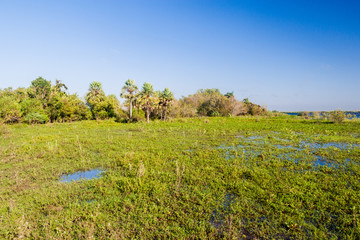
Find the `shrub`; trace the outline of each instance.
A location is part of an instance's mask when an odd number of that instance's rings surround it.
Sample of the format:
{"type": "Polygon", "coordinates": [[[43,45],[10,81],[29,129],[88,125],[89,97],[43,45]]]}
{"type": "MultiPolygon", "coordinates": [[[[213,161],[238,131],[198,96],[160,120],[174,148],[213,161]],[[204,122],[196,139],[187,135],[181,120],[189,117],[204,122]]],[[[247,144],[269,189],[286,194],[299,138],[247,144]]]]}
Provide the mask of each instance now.
{"type": "Polygon", "coordinates": [[[262,115],[266,113],[266,109],[260,106],[261,105],[251,104],[249,109],[249,113],[254,116],[257,115],[262,115]]]}
{"type": "Polygon", "coordinates": [[[125,113],[124,112],[118,116],[120,117],[116,119],[117,122],[128,123],[132,123],[145,121],[146,120],[145,116],[145,112],[143,110],[137,109],[133,109],[133,114],[132,118],[128,118],[130,117],[125,113]]]}
{"type": "MultiPolygon", "coordinates": [[[[217,111],[212,111],[211,113],[210,111],[210,116],[213,117],[219,117],[220,115],[221,114],[217,111]]],[[[229,112],[229,114],[230,114],[230,113],[229,112]]]]}
{"type": "Polygon", "coordinates": [[[195,117],[197,116],[196,109],[191,103],[189,103],[183,99],[179,99],[181,100],[175,100],[172,105],[169,113],[169,117],[177,118],[186,117],[195,117]]]}
{"type": "Polygon", "coordinates": [[[330,112],[330,119],[335,123],[342,123],[346,118],[346,114],[342,111],[340,109],[330,112]]]}
{"type": "Polygon", "coordinates": [[[39,112],[32,112],[28,114],[27,115],[25,118],[26,121],[31,124],[34,123],[44,123],[48,121],[49,119],[47,115],[38,113],[39,112]]]}
{"type": "Polygon", "coordinates": [[[3,119],[5,123],[15,123],[20,121],[21,119],[21,108],[18,102],[13,98],[9,96],[5,96],[0,99],[0,118],[2,118],[3,119]]]}

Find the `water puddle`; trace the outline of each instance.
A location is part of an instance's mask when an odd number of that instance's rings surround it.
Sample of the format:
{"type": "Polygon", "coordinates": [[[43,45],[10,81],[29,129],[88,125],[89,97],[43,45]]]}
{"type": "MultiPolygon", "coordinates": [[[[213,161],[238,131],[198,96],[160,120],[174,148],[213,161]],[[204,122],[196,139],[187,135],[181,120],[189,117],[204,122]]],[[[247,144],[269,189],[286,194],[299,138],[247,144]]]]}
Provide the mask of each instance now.
{"type": "Polygon", "coordinates": [[[104,171],[100,169],[92,169],[94,170],[83,171],[79,171],[72,174],[66,174],[62,175],[59,181],[61,182],[68,183],[73,181],[86,180],[95,179],[101,177],[101,173],[105,172],[104,171]]]}

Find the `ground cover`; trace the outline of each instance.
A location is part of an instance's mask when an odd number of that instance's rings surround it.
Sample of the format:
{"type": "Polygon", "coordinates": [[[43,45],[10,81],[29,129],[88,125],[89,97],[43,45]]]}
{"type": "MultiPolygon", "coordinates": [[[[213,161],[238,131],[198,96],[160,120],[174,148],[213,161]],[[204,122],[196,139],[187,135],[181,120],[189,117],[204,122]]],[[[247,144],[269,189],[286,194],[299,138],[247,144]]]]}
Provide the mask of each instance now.
{"type": "Polygon", "coordinates": [[[205,239],[212,238],[242,239],[297,238],[356,239],[360,234],[360,121],[350,121],[340,124],[334,124],[321,120],[307,120],[291,117],[239,117],[235,118],[178,119],[167,122],[154,121],[150,123],[123,124],[110,121],[89,121],[73,123],[36,125],[15,125],[3,127],[0,136],[0,238],[8,239],[21,238],[50,239],[99,238],[143,238],[205,239]],[[86,176],[91,170],[95,171],[96,178],[75,181],[64,181],[71,174],[86,176]]]}

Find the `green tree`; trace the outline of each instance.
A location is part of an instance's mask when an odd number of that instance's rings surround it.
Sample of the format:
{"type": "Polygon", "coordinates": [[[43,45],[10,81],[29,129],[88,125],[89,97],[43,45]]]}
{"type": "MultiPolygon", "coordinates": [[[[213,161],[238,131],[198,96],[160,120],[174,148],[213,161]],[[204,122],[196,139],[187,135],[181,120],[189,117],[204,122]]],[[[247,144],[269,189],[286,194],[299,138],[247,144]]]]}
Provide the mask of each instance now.
{"type": "Polygon", "coordinates": [[[102,84],[99,82],[94,81],[90,84],[88,92],[86,95],[86,103],[89,107],[92,113],[94,118],[97,120],[100,118],[106,118],[106,112],[104,108],[104,102],[106,99],[105,93],[102,89],[102,84]]]}
{"type": "Polygon", "coordinates": [[[194,94],[187,97],[182,97],[182,99],[173,102],[174,106],[171,112],[171,116],[182,117],[205,116],[235,116],[248,113],[249,108],[246,104],[235,99],[233,92],[229,92],[224,95],[217,89],[200,89],[194,94]]]}
{"type": "Polygon", "coordinates": [[[222,94],[220,92],[218,89],[207,89],[203,90],[200,90],[197,94],[200,96],[201,102],[199,102],[199,106],[197,108],[199,114],[203,116],[227,116],[232,112],[228,109],[229,103],[229,99],[222,94]]]}
{"type": "Polygon", "coordinates": [[[132,112],[133,106],[133,102],[136,98],[138,90],[138,88],[135,84],[135,81],[131,79],[128,79],[122,89],[122,93],[119,95],[123,98],[127,99],[129,103],[129,117],[131,120],[133,115],[132,112]]]}
{"type": "Polygon", "coordinates": [[[151,122],[150,121],[150,115],[153,109],[156,104],[157,100],[156,96],[154,96],[154,92],[153,87],[150,83],[144,83],[144,84],[140,93],[140,103],[142,107],[146,114],[147,123],[151,122]]]}
{"type": "Polygon", "coordinates": [[[67,100],[70,104],[73,110],[72,115],[73,113],[73,117],[72,120],[84,120],[91,119],[92,114],[91,111],[86,105],[77,95],[78,94],[72,94],[67,96],[67,100]]]}
{"type": "Polygon", "coordinates": [[[170,88],[165,88],[163,92],[160,92],[159,96],[160,104],[162,107],[162,111],[161,118],[165,121],[167,116],[168,108],[168,107],[170,104],[174,99],[173,93],[168,89],[170,88]]]}
{"type": "Polygon", "coordinates": [[[116,96],[114,95],[109,95],[108,97],[107,95],[106,101],[107,105],[106,110],[108,114],[108,117],[113,118],[118,118],[120,114],[121,108],[120,103],[116,96]]]}
{"type": "MultiPolygon", "coordinates": [[[[35,91],[36,96],[32,96],[35,97],[40,98],[44,100],[45,101],[49,95],[50,94],[51,86],[51,82],[41,77],[38,77],[38,78],[34,80],[31,82],[31,86],[35,91]]],[[[46,104],[46,102],[43,103],[46,104]]]]}

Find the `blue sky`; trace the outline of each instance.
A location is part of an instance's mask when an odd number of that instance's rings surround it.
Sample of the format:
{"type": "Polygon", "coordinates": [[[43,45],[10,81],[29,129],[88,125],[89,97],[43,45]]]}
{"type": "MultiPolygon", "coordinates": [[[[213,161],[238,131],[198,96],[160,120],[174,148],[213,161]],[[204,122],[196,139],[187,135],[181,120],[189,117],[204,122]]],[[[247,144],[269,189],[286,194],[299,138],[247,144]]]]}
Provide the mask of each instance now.
{"type": "Polygon", "coordinates": [[[171,88],[177,98],[194,93],[201,88],[218,88],[224,93],[233,91],[238,99],[249,98],[252,102],[267,106],[270,110],[289,111],[308,111],[341,109],[346,110],[360,110],[360,2],[354,1],[242,0],[235,1],[217,0],[119,0],[115,1],[105,0],[20,1],[0,0],[0,88],[29,86],[31,81],[40,76],[53,81],[60,79],[69,87],[69,91],[84,96],[91,81],[101,82],[106,93],[118,96],[125,81],[129,78],[134,79],[140,87],[144,82],[151,82],[155,89],[171,88]]]}

